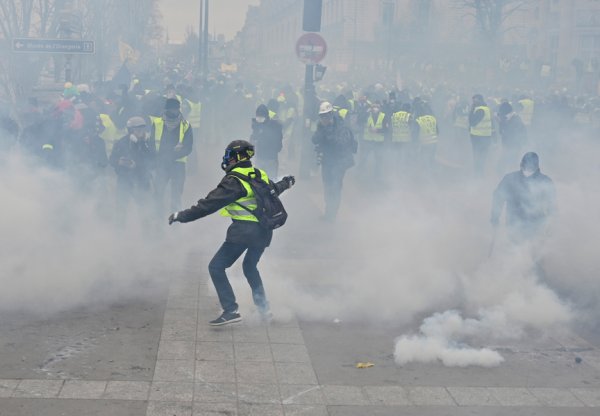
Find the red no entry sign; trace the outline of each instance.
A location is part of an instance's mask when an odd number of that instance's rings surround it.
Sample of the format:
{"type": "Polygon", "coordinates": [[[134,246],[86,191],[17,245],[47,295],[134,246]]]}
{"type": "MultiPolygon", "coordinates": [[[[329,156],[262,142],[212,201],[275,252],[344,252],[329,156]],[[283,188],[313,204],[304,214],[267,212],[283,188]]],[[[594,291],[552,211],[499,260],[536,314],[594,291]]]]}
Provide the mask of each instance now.
{"type": "Polygon", "coordinates": [[[323,37],[316,33],[305,33],[296,41],[296,54],[301,61],[306,64],[316,64],[323,60],[326,55],[327,49],[327,45],[323,37]]]}

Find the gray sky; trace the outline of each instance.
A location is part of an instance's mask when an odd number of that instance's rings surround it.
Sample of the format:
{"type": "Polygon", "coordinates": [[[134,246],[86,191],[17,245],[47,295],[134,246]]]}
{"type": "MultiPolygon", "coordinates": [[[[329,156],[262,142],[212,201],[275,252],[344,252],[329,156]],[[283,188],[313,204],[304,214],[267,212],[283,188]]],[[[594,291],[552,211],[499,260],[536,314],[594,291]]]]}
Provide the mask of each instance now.
{"type": "MultiPolygon", "coordinates": [[[[233,38],[243,25],[248,5],[255,5],[259,3],[259,0],[210,0],[209,9],[210,10],[209,17],[210,17],[209,28],[211,33],[223,33],[228,40],[233,38]]],[[[163,24],[168,31],[171,42],[179,42],[183,41],[187,27],[192,26],[196,32],[199,24],[199,5],[201,0],[161,0],[160,8],[163,16],[163,24]]]]}

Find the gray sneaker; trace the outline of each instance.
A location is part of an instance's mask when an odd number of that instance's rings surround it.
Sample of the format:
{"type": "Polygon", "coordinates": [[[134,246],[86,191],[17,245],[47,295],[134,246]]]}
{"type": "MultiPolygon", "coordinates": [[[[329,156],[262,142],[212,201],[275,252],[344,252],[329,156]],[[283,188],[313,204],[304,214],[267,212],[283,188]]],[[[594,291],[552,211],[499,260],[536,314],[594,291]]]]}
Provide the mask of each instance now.
{"type": "Polygon", "coordinates": [[[242,319],[240,314],[236,311],[234,312],[224,312],[216,319],[209,322],[209,325],[214,326],[220,326],[232,323],[240,322],[242,319]]]}

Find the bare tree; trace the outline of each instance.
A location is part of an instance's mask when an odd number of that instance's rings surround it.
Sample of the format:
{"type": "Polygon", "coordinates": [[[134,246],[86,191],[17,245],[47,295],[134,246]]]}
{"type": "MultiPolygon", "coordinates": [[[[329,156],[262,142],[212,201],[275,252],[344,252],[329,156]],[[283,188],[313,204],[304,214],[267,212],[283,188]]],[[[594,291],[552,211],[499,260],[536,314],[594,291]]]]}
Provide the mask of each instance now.
{"type": "Polygon", "coordinates": [[[503,34],[512,27],[507,27],[507,21],[516,13],[527,8],[532,2],[532,0],[455,0],[455,6],[460,9],[465,11],[465,14],[474,18],[477,26],[478,32],[484,42],[492,47],[500,44],[503,34]]]}
{"type": "Polygon", "coordinates": [[[3,39],[0,55],[4,63],[0,68],[3,73],[0,82],[6,96],[14,101],[18,95],[22,95],[27,88],[35,83],[44,65],[48,61],[48,56],[39,56],[11,55],[10,46],[11,39],[18,37],[44,37],[56,34],[59,23],[58,13],[64,6],[67,0],[0,0],[0,34],[3,39]]]}
{"type": "MultiPolygon", "coordinates": [[[[11,39],[19,37],[52,38],[60,37],[65,34],[65,16],[72,20],[67,25],[68,37],[95,40],[97,53],[95,58],[77,59],[79,79],[88,81],[92,79],[103,79],[105,72],[113,65],[117,64],[119,39],[126,42],[144,54],[151,50],[150,44],[161,37],[160,13],[158,11],[158,0],[0,0],[0,86],[7,97],[14,101],[16,97],[26,94],[38,81],[43,69],[51,60],[53,56],[36,54],[16,54],[11,51],[11,39]]],[[[54,64],[56,70],[62,69],[61,55],[57,55],[54,64]]]]}

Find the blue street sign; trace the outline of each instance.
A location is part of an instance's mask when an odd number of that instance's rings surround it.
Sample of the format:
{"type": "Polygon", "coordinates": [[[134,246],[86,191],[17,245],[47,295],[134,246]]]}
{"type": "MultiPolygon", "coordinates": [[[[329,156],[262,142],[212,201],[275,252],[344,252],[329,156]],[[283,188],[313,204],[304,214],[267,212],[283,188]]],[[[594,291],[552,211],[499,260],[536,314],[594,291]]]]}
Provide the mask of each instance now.
{"type": "Polygon", "coordinates": [[[58,39],[21,38],[13,38],[12,43],[12,48],[14,52],[25,53],[53,53],[76,54],[91,54],[95,53],[95,45],[94,41],[82,40],[58,39]]]}

